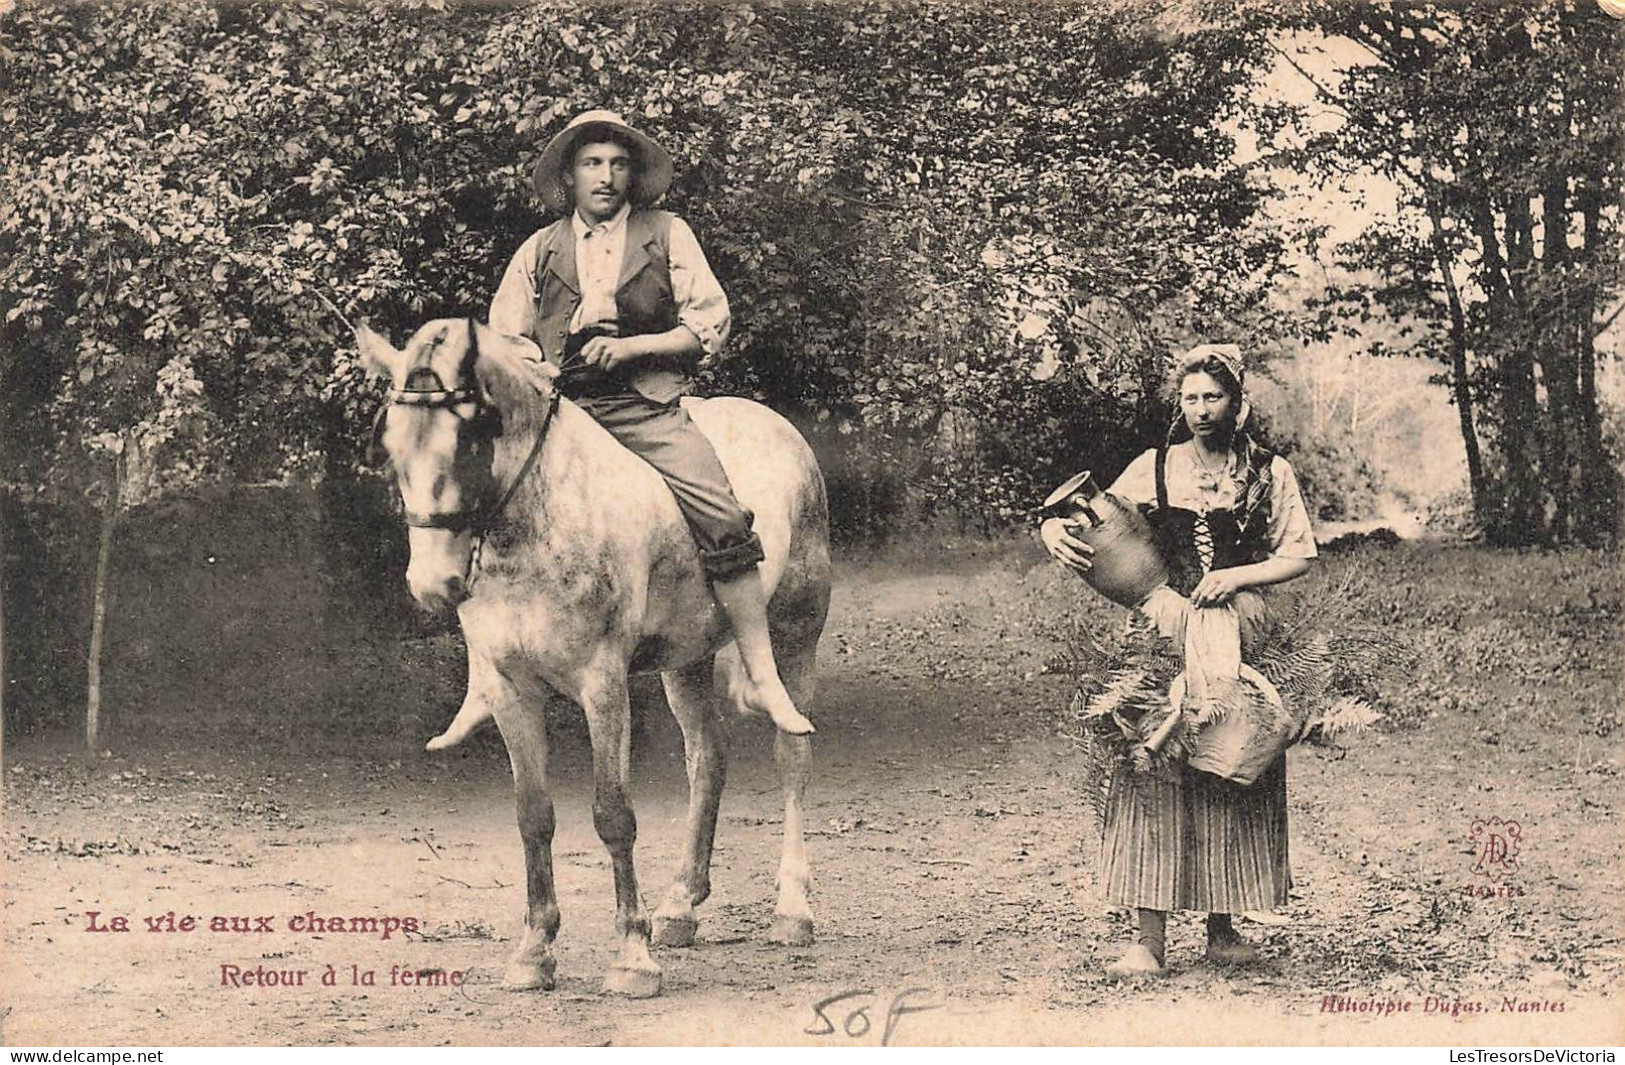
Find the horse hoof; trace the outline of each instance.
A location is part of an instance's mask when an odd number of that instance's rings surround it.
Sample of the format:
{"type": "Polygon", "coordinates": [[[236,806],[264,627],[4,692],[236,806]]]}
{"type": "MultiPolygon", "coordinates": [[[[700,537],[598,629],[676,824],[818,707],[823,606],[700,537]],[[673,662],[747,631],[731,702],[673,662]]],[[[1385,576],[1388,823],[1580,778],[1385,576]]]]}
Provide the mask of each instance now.
{"type": "Polygon", "coordinates": [[[609,994],[633,998],[648,998],[658,996],[662,986],[662,974],[658,968],[643,969],[617,965],[609,970],[604,980],[604,991],[609,994]]]}
{"type": "Polygon", "coordinates": [[[769,942],[776,945],[801,947],[810,945],[815,941],[812,918],[781,915],[775,921],[769,935],[769,942]]]}
{"type": "Polygon", "coordinates": [[[502,985],[503,990],[517,992],[554,989],[556,961],[551,958],[541,962],[513,962],[509,964],[504,974],[502,985]]]}
{"type": "Polygon", "coordinates": [[[657,913],[654,924],[654,941],[656,945],[666,947],[691,947],[695,942],[698,924],[697,919],[691,913],[662,918],[657,913]]]}

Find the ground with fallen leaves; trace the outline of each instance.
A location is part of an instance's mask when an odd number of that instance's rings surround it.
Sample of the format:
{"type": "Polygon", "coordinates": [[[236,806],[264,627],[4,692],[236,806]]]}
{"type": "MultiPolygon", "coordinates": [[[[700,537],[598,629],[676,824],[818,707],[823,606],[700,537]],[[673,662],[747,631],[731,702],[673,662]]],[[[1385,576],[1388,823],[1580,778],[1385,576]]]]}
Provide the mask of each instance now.
{"type": "MultiPolygon", "coordinates": [[[[1241,923],[1267,957],[1256,971],[1219,971],[1200,962],[1200,917],[1182,914],[1170,924],[1170,976],[1151,985],[1114,986],[1102,975],[1131,928],[1093,889],[1095,831],[1079,792],[1076,752],[1059,728],[1073,683],[1054,669],[1079,612],[1107,610],[1026,542],[946,550],[929,569],[880,559],[844,565],[825,642],[810,820],[818,942],[804,949],[766,944],[782,821],[766,728],[736,722],[712,883],[695,948],[657,951],[666,979],[662,997],[629,1003],[598,992],[613,949],[609,863],[592,829],[585,729],[567,707],[556,707],[554,757],[560,827],[554,850],[564,916],[556,991],[507,995],[495,983],[521,924],[523,872],[504,755],[493,731],[446,755],[420,751],[454,708],[463,676],[454,635],[371,642],[348,630],[307,629],[294,652],[220,666],[205,703],[155,672],[108,737],[113,754],[86,764],[63,736],[29,737],[6,752],[1,1030],[8,1044],[381,1044],[1174,1042],[1620,1042],[1622,983],[1618,579],[1603,554],[1495,555],[1470,547],[1397,546],[1327,563],[1360,566],[1364,611],[1405,636],[1406,669],[1389,697],[1387,726],[1337,747],[1301,746],[1290,757],[1293,902],[1275,923],[1241,923]],[[1518,821],[1517,868],[1492,880],[1475,872],[1474,820],[1518,821]],[[415,919],[417,932],[289,931],[292,916],[415,919]],[[303,986],[235,987],[229,973],[305,971],[303,986]],[[194,931],[147,931],[143,917],[198,916],[194,931]],[[244,918],[245,931],[209,931],[212,916],[244,918]],[[131,932],[89,931],[96,924],[127,916],[131,932]]],[[[640,688],[634,753],[642,892],[653,905],[676,866],[686,796],[679,737],[654,688],[640,688]]]]}

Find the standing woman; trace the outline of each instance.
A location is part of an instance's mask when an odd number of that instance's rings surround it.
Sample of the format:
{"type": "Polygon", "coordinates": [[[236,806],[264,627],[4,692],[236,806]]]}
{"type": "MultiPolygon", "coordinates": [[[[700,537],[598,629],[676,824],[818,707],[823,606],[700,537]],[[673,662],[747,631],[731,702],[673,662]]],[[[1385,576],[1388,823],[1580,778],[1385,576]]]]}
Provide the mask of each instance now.
{"type": "MultiPolygon", "coordinates": [[[[1289,463],[1255,442],[1244,429],[1250,412],[1239,349],[1233,345],[1203,345],[1181,358],[1170,381],[1181,408],[1164,445],[1147,451],[1132,462],[1108,491],[1125,503],[1146,508],[1175,591],[1189,599],[1191,613],[1224,606],[1234,610],[1239,622],[1243,658],[1265,617],[1265,603],[1254,589],[1301,577],[1317,554],[1306,508],[1289,463]]],[[[1247,787],[1181,764],[1168,774],[1140,773],[1123,764],[1114,773],[1106,807],[1101,870],[1108,903],[1138,910],[1138,939],[1108,971],[1117,976],[1164,973],[1167,913],[1179,909],[1207,912],[1207,959],[1228,965],[1254,962],[1259,953],[1233,929],[1232,914],[1284,907],[1291,882],[1288,855],[1285,751],[1247,787]]],[[[1041,527],[1044,544],[1059,562],[1081,573],[1090,569],[1092,549],[1071,534],[1064,519],[1051,518],[1041,527]]]]}

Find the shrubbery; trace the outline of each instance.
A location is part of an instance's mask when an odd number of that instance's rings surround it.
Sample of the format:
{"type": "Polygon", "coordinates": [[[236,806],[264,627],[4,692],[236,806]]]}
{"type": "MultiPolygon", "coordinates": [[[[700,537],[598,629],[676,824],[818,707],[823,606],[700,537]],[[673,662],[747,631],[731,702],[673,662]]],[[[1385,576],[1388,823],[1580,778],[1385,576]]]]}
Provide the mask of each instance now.
{"type": "Polygon", "coordinates": [[[1362,459],[1358,452],[1345,444],[1312,437],[1305,440],[1291,441],[1287,453],[1306,499],[1313,510],[1312,518],[1324,521],[1346,520],[1372,516],[1379,512],[1383,482],[1381,475],[1362,459]]]}
{"type": "MultiPolygon", "coordinates": [[[[1061,5],[986,11],[949,4],[807,6],[243,4],[167,2],[118,6],[23,3],[0,17],[0,168],[7,176],[0,221],[0,308],[5,309],[7,481],[69,498],[106,475],[105,451],[128,444],[126,498],[136,502],[210,482],[337,476],[350,469],[376,399],[351,357],[350,324],[364,318],[399,339],[428,316],[483,313],[507,256],[544,218],[523,179],[544,140],[585,107],[615,107],[666,143],[680,164],[670,203],[694,224],[735,305],[734,357],[712,370],[705,387],[758,396],[823,434],[836,484],[875,454],[920,456],[896,505],[1008,520],[1030,504],[1023,476],[1044,484],[1137,421],[1166,351],[1221,325],[1263,338],[1278,329],[1257,297],[1279,261],[1278,239],[1247,227],[1266,189],[1234,164],[1229,118],[1266,51],[1262,35],[1216,25],[1171,36],[1136,11],[1061,5]],[[965,429],[940,462],[944,419],[965,429]]],[[[859,481],[844,521],[866,526],[895,519],[895,487],[859,481]]]]}

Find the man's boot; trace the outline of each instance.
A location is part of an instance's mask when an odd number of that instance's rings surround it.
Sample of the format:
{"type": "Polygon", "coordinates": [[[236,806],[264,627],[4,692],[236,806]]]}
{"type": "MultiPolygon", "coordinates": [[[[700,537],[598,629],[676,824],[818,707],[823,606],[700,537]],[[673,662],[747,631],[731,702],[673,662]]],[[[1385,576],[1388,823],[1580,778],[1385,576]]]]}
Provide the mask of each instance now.
{"type": "Polygon", "coordinates": [[[813,733],[814,728],[811,722],[797,710],[779,675],[769,633],[766,611],[766,599],[758,571],[754,567],[729,579],[713,579],[712,587],[715,598],[729,617],[748,683],[744,701],[753,710],[767,714],[780,731],[797,735],[813,733]]]}

